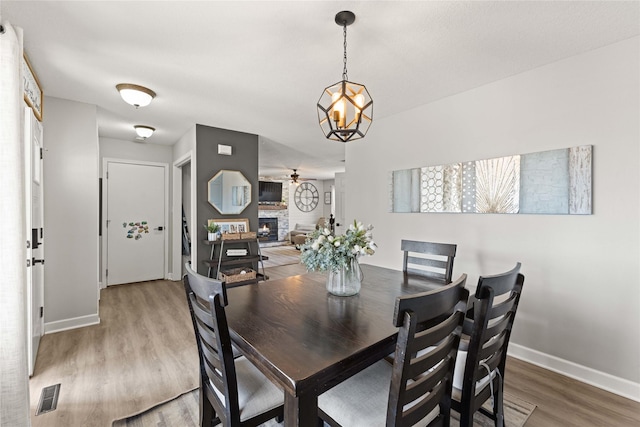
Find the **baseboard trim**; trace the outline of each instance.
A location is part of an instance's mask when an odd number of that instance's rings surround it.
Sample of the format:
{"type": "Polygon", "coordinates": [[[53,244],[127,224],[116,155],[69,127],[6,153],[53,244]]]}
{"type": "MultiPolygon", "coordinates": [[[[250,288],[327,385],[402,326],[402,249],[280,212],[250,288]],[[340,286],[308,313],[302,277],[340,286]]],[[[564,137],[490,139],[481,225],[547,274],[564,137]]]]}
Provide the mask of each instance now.
{"type": "Polygon", "coordinates": [[[60,332],[64,331],[88,326],[95,325],[100,323],[100,319],[98,314],[93,314],[95,315],[90,315],[57,321],[45,323],[44,328],[44,333],[46,334],[60,332]]]}
{"type": "Polygon", "coordinates": [[[635,401],[640,403],[640,384],[618,377],[554,356],[516,344],[510,343],[508,349],[508,355],[515,358],[525,361],[549,370],[610,392],[635,401]]]}

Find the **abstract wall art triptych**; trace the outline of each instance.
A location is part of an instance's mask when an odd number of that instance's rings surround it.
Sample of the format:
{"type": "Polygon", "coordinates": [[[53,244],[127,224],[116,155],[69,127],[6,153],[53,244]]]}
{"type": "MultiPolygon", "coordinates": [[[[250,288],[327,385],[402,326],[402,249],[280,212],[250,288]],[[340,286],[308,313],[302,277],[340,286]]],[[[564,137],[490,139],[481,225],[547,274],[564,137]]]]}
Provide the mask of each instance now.
{"type": "Polygon", "coordinates": [[[592,214],[592,145],[586,145],[554,150],[452,164],[393,171],[389,173],[389,211],[397,213],[407,212],[424,213],[483,213],[558,214],[592,214]]]}

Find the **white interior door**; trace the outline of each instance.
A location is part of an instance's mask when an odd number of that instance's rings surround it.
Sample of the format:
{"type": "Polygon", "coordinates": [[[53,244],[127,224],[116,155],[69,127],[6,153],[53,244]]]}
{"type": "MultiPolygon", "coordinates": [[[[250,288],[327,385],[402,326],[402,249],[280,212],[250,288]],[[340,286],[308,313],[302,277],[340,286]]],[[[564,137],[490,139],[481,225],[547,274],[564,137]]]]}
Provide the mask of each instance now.
{"type": "Polygon", "coordinates": [[[107,268],[106,275],[107,285],[112,285],[165,278],[165,236],[166,232],[165,205],[166,166],[161,165],[139,164],[110,161],[107,165],[107,212],[106,216],[107,234],[107,268]]]}
{"type": "Polygon", "coordinates": [[[27,302],[28,346],[29,376],[33,375],[40,339],[44,330],[44,288],[43,207],[42,186],[43,182],[42,165],[43,132],[41,123],[36,119],[31,108],[27,107],[25,111],[25,139],[24,143],[25,161],[25,187],[26,219],[25,223],[27,235],[29,240],[27,250],[28,263],[27,272],[27,302]]]}
{"type": "Polygon", "coordinates": [[[345,222],[345,205],[346,183],[346,178],[345,173],[335,173],[335,234],[338,235],[342,234],[346,231],[345,222]]]}

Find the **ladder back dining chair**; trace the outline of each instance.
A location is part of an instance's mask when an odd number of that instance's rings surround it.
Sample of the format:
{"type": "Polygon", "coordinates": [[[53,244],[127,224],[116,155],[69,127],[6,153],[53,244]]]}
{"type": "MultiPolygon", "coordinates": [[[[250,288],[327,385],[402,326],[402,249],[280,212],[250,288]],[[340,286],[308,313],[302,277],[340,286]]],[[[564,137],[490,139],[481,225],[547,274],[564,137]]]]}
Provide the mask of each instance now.
{"type": "Polygon", "coordinates": [[[283,419],[284,394],[254,366],[243,356],[234,358],[225,311],[227,300],[225,283],[198,274],[187,263],[183,282],[194,327],[199,356],[200,372],[200,427],[221,424],[225,427],[248,426],[257,426],[273,418],[283,419]]]}
{"type": "Polygon", "coordinates": [[[403,272],[410,274],[420,275],[447,284],[451,282],[453,270],[453,264],[456,253],[457,244],[438,243],[407,240],[401,240],[401,250],[404,252],[403,257],[403,272]]]}
{"type": "Polygon", "coordinates": [[[396,298],[393,322],[399,329],[393,366],[384,360],[374,364],[319,396],[318,403],[320,417],[331,426],[357,427],[394,426],[449,426],[453,372],[469,294],[465,287],[466,275],[462,275],[457,281],[436,290],[396,298]]]}
{"type": "Polygon", "coordinates": [[[472,427],[474,414],[478,411],[492,419],[496,427],[504,427],[503,393],[507,350],[511,332],[520,298],[525,277],[519,273],[522,264],[517,263],[513,270],[493,276],[480,277],[475,295],[471,297],[463,331],[454,378],[454,386],[452,396],[452,408],[460,414],[460,427],[472,427]],[[492,412],[481,406],[492,397],[492,412]]]}

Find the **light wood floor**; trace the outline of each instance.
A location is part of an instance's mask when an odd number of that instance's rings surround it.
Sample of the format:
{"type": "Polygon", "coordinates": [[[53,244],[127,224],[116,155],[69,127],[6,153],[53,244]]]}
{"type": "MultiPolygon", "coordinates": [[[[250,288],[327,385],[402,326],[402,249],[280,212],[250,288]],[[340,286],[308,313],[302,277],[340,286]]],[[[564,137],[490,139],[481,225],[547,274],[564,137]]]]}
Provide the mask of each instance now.
{"type": "MultiPolygon", "coordinates": [[[[525,427],[547,427],[552,426],[573,427],[608,426],[623,427],[640,426],[640,404],[519,360],[510,358],[507,364],[505,392],[537,405],[525,427]]],[[[95,386],[103,381],[102,373],[87,367],[92,365],[90,360],[82,361],[73,349],[92,348],[102,349],[103,335],[85,332],[96,327],[90,327],[65,332],[66,340],[71,344],[69,349],[58,349],[49,353],[46,357],[39,356],[36,371],[48,377],[71,376],[77,379],[77,388],[70,394],[64,383],[60,393],[65,399],[65,413],[56,413],[61,409],[37,418],[46,418],[51,422],[56,416],[60,422],[42,424],[40,419],[34,425],[58,425],[68,427],[86,427],[86,413],[108,412],[113,404],[94,402],[92,409],[85,408],[86,395],[95,394],[95,386]]],[[[122,334],[134,334],[135,324],[147,324],[155,321],[150,313],[171,313],[170,317],[181,318],[174,327],[179,329],[177,335],[166,329],[162,332],[165,338],[174,335],[182,336],[185,329],[184,314],[188,315],[181,282],[163,282],[163,287],[172,288],[170,292],[166,290],[163,295],[176,295],[170,298],[155,298],[150,294],[148,300],[143,294],[136,297],[152,302],[156,309],[141,311],[129,308],[133,313],[122,313],[122,298],[128,299],[128,284],[108,289],[111,294],[107,301],[101,301],[101,319],[104,324],[114,320],[107,317],[135,317],[136,321],[122,334]],[[107,307],[102,304],[118,305],[107,307]]],[[[271,279],[306,273],[305,268],[300,263],[278,267],[270,267],[265,270],[271,279]]],[[[111,357],[123,364],[127,364],[127,353],[122,347],[99,352],[100,358],[111,357]]],[[[150,345],[138,334],[130,341],[125,335],[118,338],[124,342],[131,342],[142,349],[150,345]]],[[[38,386],[38,390],[32,390],[32,401],[42,386],[36,375],[30,382],[31,387],[38,386]]],[[[55,340],[56,333],[43,338],[43,340],[55,340]]],[[[109,376],[109,381],[117,383],[122,379],[109,376]]],[[[104,414],[103,419],[113,419],[108,414],[104,414]]],[[[95,354],[89,353],[86,357],[95,358],[95,354]]],[[[111,424],[94,424],[109,427],[111,424]]],[[[145,286],[136,288],[144,291],[145,286]]],[[[154,358],[148,358],[150,364],[154,358]]]]}
{"type": "Polygon", "coordinates": [[[281,246],[274,246],[261,248],[261,254],[266,256],[269,258],[264,261],[264,268],[279,266],[294,264],[300,264],[300,251],[296,249],[293,245],[283,245],[281,246]]]}
{"type": "Polygon", "coordinates": [[[33,377],[29,380],[32,427],[111,427],[111,421],[149,408],[197,387],[199,381],[198,358],[192,322],[188,311],[184,289],[181,282],[159,280],[110,287],[101,291],[100,310],[101,324],[46,335],[42,338],[33,377]],[[61,386],[57,410],[34,416],[42,388],[59,383],[61,386]]]}

